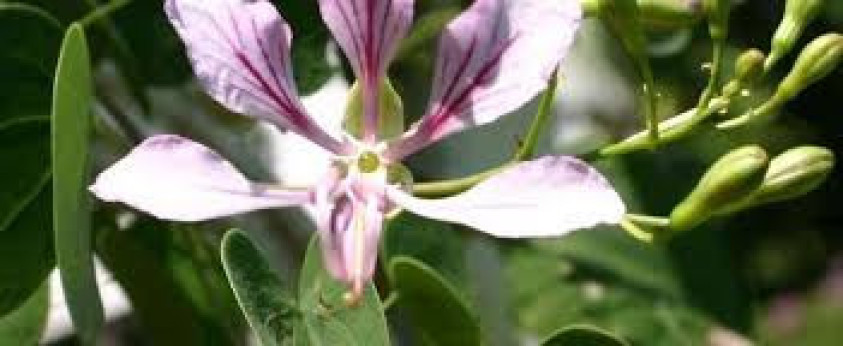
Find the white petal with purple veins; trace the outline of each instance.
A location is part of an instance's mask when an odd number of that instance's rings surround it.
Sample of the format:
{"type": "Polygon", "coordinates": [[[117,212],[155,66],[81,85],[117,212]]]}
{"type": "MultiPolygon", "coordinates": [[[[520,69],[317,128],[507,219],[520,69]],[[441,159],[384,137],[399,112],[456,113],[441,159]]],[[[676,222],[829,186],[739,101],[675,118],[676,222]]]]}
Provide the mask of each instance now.
{"type": "Polygon", "coordinates": [[[379,89],[389,64],[401,39],[405,36],[412,21],[413,0],[319,0],[320,10],[324,20],[347,57],[360,83],[363,100],[363,119],[362,134],[365,141],[373,143],[377,140],[379,117],[379,89]]]}
{"type": "Polygon", "coordinates": [[[302,106],[294,83],[290,60],[290,46],[292,35],[289,27],[270,2],[261,0],[256,1],[234,0],[166,0],[165,10],[170,21],[184,42],[195,73],[198,79],[210,96],[223,105],[236,112],[254,116],[305,136],[329,150],[336,152],[344,151],[342,145],[328,135],[313,122],[302,106]]]}
{"type": "Polygon", "coordinates": [[[395,161],[448,135],[471,127],[488,123],[517,109],[546,87],[551,74],[566,54],[577,30],[582,13],[578,0],[477,0],[470,8],[449,24],[440,40],[433,85],[427,113],[405,138],[393,144],[388,155],[395,161]]]}
{"type": "Polygon", "coordinates": [[[174,135],[160,135],[149,138],[112,166],[100,174],[90,189],[97,197],[105,201],[123,203],[162,219],[178,221],[202,221],[262,209],[304,204],[311,202],[311,193],[307,191],[295,191],[272,188],[250,182],[229,163],[205,146],[174,135]]]}
{"type": "Polygon", "coordinates": [[[409,211],[428,218],[466,225],[494,236],[508,238],[558,236],[573,230],[592,227],[600,223],[618,224],[625,213],[625,207],[619,196],[600,173],[580,160],[570,157],[548,156],[536,160],[517,164],[482,182],[462,194],[442,199],[419,199],[396,189],[389,191],[389,196],[396,204],[409,211]]]}

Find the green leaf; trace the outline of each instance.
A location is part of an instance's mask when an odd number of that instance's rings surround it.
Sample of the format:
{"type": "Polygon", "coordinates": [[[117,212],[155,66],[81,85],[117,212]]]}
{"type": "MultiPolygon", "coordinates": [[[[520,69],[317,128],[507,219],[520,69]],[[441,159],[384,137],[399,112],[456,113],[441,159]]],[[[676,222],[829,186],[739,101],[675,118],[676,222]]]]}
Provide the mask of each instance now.
{"type": "Polygon", "coordinates": [[[230,230],[223,239],[221,252],[222,260],[225,271],[238,302],[250,326],[264,346],[278,345],[292,335],[298,315],[297,308],[287,289],[283,287],[277,275],[272,269],[261,252],[244,232],[237,230],[230,230]]]}
{"type": "Polygon", "coordinates": [[[402,212],[396,217],[388,221],[383,237],[381,254],[382,264],[387,265],[394,256],[408,256],[419,260],[432,267],[448,281],[460,288],[466,287],[466,266],[463,234],[449,224],[428,219],[406,212],[402,212]]]}
{"type": "Polygon", "coordinates": [[[588,325],[577,325],[563,328],[554,333],[544,341],[542,343],[543,346],[625,346],[629,344],[605,331],[588,325]]]}
{"type": "Polygon", "coordinates": [[[452,285],[428,266],[417,260],[407,257],[398,256],[392,259],[389,266],[392,282],[398,294],[400,306],[408,310],[415,323],[421,330],[426,338],[437,345],[481,345],[481,334],[479,325],[466,304],[452,285]]]}
{"type": "MultiPolygon", "coordinates": [[[[659,295],[652,291],[643,290],[634,283],[614,278],[594,269],[560,259],[558,255],[528,247],[519,247],[511,252],[507,262],[508,286],[513,294],[512,301],[516,307],[520,323],[524,329],[539,335],[550,334],[561,326],[586,323],[606,329],[635,345],[661,346],[705,344],[706,333],[713,324],[707,317],[682,301],[659,295]]],[[[597,253],[593,256],[608,255],[604,253],[597,253]]]]}
{"type": "Polygon", "coordinates": [[[21,115],[40,115],[49,113],[50,87],[62,33],[62,27],[54,17],[39,8],[21,3],[0,3],[0,44],[3,48],[0,52],[0,87],[0,123],[21,115]]]}
{"type": "Polygon", "coordinates": [[[38,290],[27,299],[25,303],[9,314],[0,319],[0,344],[7,345],[37,345],[40,339],[46,323],[49,304],[49,285],[46,280],[38,290]]]}
{"type": "Polygon", "coordinates": [[[46,278],[54,264],[50,196],[50,152],[49,143],[50,125],[48,116],[38,116],[49,113],[50,86],[62,32],[61,25],[48,13],[36,7],[21,3],[2,2],[0,6],[0,44],[3,48],[0,52],[0,99],[0,162],[6,163],[0,173],[0,180],[8,182],[0,191],[0,317],[10,312],[26,301],[46,278]]]}
{"type": "Polygon", "coordinates": [[[16,184],[9,184],[0,191],[0,232],[6,229],[17,217],[22,210],[31,203],[40,191],[44,188],[50,177],[49,166],[49,148],[47,136],[49,132],[49,120],[45,117],[29,117],[16,119],[0,124],[0,159],[8,163],[15,163],[0,171],[0,176],[6,181],[14,181],[16,184]]]}
{"type": "Polygon", "coordinates": [[[390,345],[388,331],[382,305],[374,286],[370,283],[366,287],[363,298],[356,306],[347,306],[343,298],[347,290],[346,285],[333,279],[325,269],[318,240],[318,235],[314,235],[306,254],[299,281],[299,300],[304,324],[297,332],[306,336],[297,336],[297,340],[307,338],[313,345],[356,345],[367,346],[390,345]]]}
{"type": "Polygon", "coordinates": [[[87,44],[84,32],[80,25],[74,23],[66,33],[59,59],[54,86],[52,125],[53,202],[56,257],[71,318],[84,344],[94,344],[103,320],[103,312],[95,278],[92,253],[90,200],[86,188],[89,170],[89,140],[91,125],[90,107],[92,102],[91,69],[87,44]]]}
{"type": "Polygon", "coordinates": [[[0,125],[0,162],[13,163],[5,166],[0,172],[0,179],[9,183],[0,190],[0,317],[24,302],[34,292],[47,276],[54,265],[50,196],[50,176],[49,121],[44,117],[17,118],[0,125]]]}

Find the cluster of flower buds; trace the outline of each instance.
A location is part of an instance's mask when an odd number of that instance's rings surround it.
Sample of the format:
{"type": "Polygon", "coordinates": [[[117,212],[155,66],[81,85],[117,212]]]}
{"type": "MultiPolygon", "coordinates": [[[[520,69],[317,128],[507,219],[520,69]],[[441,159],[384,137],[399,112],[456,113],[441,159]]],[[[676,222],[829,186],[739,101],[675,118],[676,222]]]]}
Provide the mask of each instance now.
{"type": "Polygon", "coordinates": [[[762,147],[752,145],[735,149],[725,155],[713,164],[701,179],[693,191],[680,203],[675,207],[670,216],[670,225],[672,229],[681,230],[693,228],[716,214],[722,208],[735,201],[741,200],[750,194],[761,185],[770,160],[762,147]]]}
{"type": "Polygon", "coordinates": [[[818,187],[827,177],[833,168],[835,159],[832,151],[821,147],[811,146],[803,146],[790,149],[770,160],[766,152],[759,146],[751,145],[735,149],[723,156],[710,167],[693,191],[680,203],[675,207],[670,216],[669,227],[678,231],[690,229],[704,222],[714,216],[724,216],[759,205],[791,199],[801,196],[818,187]]]}
{"type": "Polygon", "coordinates": [[[778,86],[773,96],[760,106],[738,117],[719,124],[718,128],[733,128],[768,117],[778,112],[782,106],[794,98],[806,88],[829,74],[840,62],[843,57],[843,35],[836,33],[828,33],[813,40],[803,49],[790,72],[778,86]]]}
{"type": "Polygon", "coordinates": [[[771,43],[771,51],[765,62],[765,70],[769,71],[780,59],[791,51],[804,29],[816,16],[819,12],[825,0],[788,0],[783,18],[774,34],[771,43]]]}

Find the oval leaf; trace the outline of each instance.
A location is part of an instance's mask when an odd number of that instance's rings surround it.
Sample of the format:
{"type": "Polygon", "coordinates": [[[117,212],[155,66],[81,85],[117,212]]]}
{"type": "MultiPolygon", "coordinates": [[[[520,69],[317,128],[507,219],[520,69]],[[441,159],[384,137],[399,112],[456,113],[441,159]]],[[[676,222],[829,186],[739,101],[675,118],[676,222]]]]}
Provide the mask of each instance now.
{"type": "Polygon", "coordinates": [[[438,345],[481,345],[481,334],[479,324],[470,311],[467,305],[448,282],[427,265],[409,257],[397,256],[390,263],[390,272],[392,281],[398,293],[400,306],[408,310],[415,323],[422,331],[425,337],[438,345]]]}
{"type": "Polygon", "coordinates": [[[264,346],[273,345],[279,345],[292,334],[298,314],[294,302],[287,289],[283,287],[276,274],[267,262],[264,256],[246,234],[238,230],[231,230],[223,237],[221,252],[223,267],[239,304],[250,326],[264,346]]]}
{"type": "Polygon", "coordinates": [[[297,339],[308,339],[312,345],[359,345],[364,346],[390,345],[388,331],[381,302],[373,285],[368,283],[363,297],[357,305],[352,307],[346,306],[343,297],[347,290],[345,285],[333,279],[325,269],[318,241],[318,236],[314,236],[306,253],[299,280],[299,299],[304,325],[297,332],[306,335],[297,335],[297,339]]]}
{"type": "Polygon", "coordinates": [[[15,162],[0,171],[0,180],[14,182],[0,190],[0,317],[13,310],[27,299],[41,284],[54,266],[53,251],[50,196],[49,145],[49,121],[44,117],[36,118],[20,118],[0,124],[0,162],[15,162]]]}
{"type": "Polygon", "coordinates": [[[49,285],[46,280],[35,293],[25,301],[25,303],[11,313],[1,318],[0,319],[0,342],[4,345],[37,345],[40,339],[46,323],[49,303],[49,285]]]}
{"type": "Polygon", "coordinates": [[[0,85],[0,123],[20,115],[34,115],[47,114],[49,110],[50,87],[56,62],[63,29],[56,19],[40,8],[22,3],[0,2],[0,44],[3,48],[0,52],[0,85]]]}
{"type": "Polygon", "coordinates": [[[588,325],[576,325],[563,328],[555,332],[542,343],[543,346],[628,346],[627,343],[605,331],[588,325]]]}
{"type": "Polygon", "coordinates": [[[91,248],[90,201],[86,188],[89,170],[89,140],[91,120],[90,114],[92,85],[89,53],[84,31],[80,25],[74,23],[67,32],[61,50],[54,83],[52,127],[53,213],[56,257],[68,306],[73,323],[84,344],[94,344],[103,320],[103,311],[96,283],[91,248]]]}

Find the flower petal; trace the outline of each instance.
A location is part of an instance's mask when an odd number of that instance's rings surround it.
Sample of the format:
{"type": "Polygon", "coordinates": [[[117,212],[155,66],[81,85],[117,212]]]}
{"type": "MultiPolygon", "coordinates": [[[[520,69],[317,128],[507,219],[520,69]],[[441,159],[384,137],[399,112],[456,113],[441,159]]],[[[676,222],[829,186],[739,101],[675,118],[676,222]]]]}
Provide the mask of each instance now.
{"type": "Polygon", "coordinates": [[[357,77],[361,82],[364,112],[363,125],[363,138],[372,142],[377,134],[379,88],[388,66],[394,55],[399,42],[406,35],[412,20],[413,0],[319,0],[320,11],[328,27],[348,59],[357,77]]]}
{"type": "Polygon", "coordinates": [[[427,113],[402,140],[394,143],[388,154],[394,162],[448,135],[470,127],[489,123],[523,105],[547,86],[547,82],[558,64],[565,56],[577,30],[582,13],[578,0],[477,0],[468,10],[449,23],[439,43],[439,54],[435,68],[434,81],[427,113]]]}
{"type": "Polygon", "coordinates": [[[352,298],[358,298],[362,293],[366,283],[370,281],[374,273],[380,236],[384,218],[384,214],[381,209],[382,204],[377,196],[360,196],[348,190],[333,202],[329,210],[322,210],[322,216],[319,221],[319,232],[325,264],[329,272],[337,279],[350,285],[352,298]]]}
{"type": "Polygon", "coordinates": [[[295,86],[290,60],[290,45],[292,34],[288,26],[269,1],[223,0],[166,0],[165,10],[172,24],[184,42],[195,73],[208,94],[218,102],[236,112],[254,116],[305,136],[329,150],[335,152],[343,152],[343,146],[317,126],[309,117],[301,104],[295,86]]]}
{"type": "Polygon", "coordinates": [[[90,189],[98,198],[108,202],[121,202],[162,219],[178,221],[202,221],[260,209],[297,205],[310,202],[311,196],[310,191],[290,191],[270,188],[250,182],[229,163],[205,146],[174,135],[160,135],[149,138],[112,166],[100,174],[90,189]]]}
{"type": "Polygon", "coordinates": [[[469,226],[497,237],[508,238],[558,236],[573,230],[592,227],[600,223],[618,224],[625,212],[625,206],[618,195],[599,172],[576,158],[559,156],[549,156],[518,164],[482,182],[464,193],[448,198],[436,200],[419,199],[394,188],[387,193],[393,202],[409,211],[425,217],[469,226]]]}

